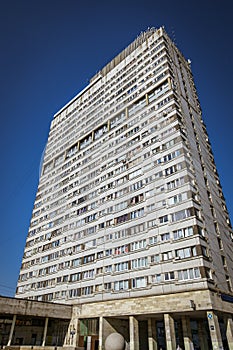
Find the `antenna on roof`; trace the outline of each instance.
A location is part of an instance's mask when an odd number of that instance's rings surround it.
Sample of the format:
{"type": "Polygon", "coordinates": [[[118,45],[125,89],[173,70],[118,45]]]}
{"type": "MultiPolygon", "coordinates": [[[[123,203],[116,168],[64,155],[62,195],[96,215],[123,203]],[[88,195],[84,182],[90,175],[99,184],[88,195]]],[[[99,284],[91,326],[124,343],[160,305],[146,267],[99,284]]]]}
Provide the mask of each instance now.
{"type": "Polygon", "coordinates": [[[173,43],[176,45],[176,39],[174,27],[171,27],[171,35],[173,43]]]}

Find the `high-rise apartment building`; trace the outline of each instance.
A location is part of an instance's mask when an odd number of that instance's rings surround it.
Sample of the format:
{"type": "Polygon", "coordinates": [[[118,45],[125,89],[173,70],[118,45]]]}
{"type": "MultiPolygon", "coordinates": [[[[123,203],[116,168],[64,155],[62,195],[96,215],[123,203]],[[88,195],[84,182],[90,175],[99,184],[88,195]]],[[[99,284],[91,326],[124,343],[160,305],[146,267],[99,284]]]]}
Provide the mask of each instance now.
{"type": "MultiPolygon", "coordinates": [[[[180,303],[178,315],[192,313],[193,322],[202,317],[212,323],[216,315],[212,313],[214,302],[218,311],[232,315],[233,267],[233,237],[227,210],[191,72],[190,65],[167,35],[164,28],[147,30],[91,79],[90,84],[56,114],[52,122],[44,157],[39,184],[24,253],[17,289],[16,297],[38,300],[90,305],[103,305],[104,310],[121,306],[133,302],[138,315],[152,314],[159,320],[154,301],[158,309],[164,303],[170,308],[159,312],[160,316],[166,314],[180,303]],[[200,314],[209,310],[209,316],[200,314]],[[230,308],[220,306],[225,302],[230,308]],[[219,301],[210,299],[215,296],[219,301]]],[[[134,313],[121,309],[118,314],[128,316],[134,313]]],[[[90,308],[85,317],[93,317],[90,308]]],[[[130,319],[130,327],[134,325],[134,320],[130,319]]],[[[170,324],[169,316],[164,322],[170,324]]],[[[200,336],[197,342],[201,347],[200,336]]],[[[232,317],[227,320],[232,324],[232,317]]]]}

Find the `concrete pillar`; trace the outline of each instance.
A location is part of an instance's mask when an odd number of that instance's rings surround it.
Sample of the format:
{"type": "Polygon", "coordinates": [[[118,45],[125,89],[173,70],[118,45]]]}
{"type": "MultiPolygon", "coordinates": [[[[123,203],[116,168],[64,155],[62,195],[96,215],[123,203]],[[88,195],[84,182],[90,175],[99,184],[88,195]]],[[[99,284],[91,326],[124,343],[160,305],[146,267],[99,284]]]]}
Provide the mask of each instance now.
{"type": "Polygon", "coordinates": [[[87,339],[86,350],[91,350],[92,341],[92,337],[91,336],[87,336],[87,339]]]}
{"type": "Polygon", "coordinates": [[[98,349],[101,350],[103,349],[103,317],[101,317],[103,316],[99,317],[99,344],[98,349]]]}
{"type": "Polygon", "coordinates": [[[166,334],[166,344],[167,350],[176,350],[176,341],[175,332],[174,319],[168,314],[164,314],[165,336],[166,334]]]}
{"type": "Polygon", "coordinates": [[[192,336],[190,322],[190,318],[186,316],[182,316],[182,327],[183,333],[184,349],[187,350],[193,350],[194,348],[194,346],[192,340],[192,336]]]}
{"type": "Polygon", "coordinates": [[[49,318],[47,317],[46,316],[44,330],[43,335],[42,346],[45,346],[47,333],[48,326],[48,322],[49,318]]]}
{"type": "Polygon", "coordinates": [[[157,343],[156,324],[155,319],[149,318],[148,321],[148,340],[149,350],[157,350],[158,348],[157,343]]]}
{"type": "Polygon", "coordinates": [[[226,324],[226,335],[228,343],[228,346],[230,350],[233,350],[233,321],[231,315],[227,315],[225,318],[226,324]]]}
{"type": "Polygon", "coordinates": [[[221,336],[219,324],[217,315],[213,312],[212,311],[208,311],[207,314],[207,316],[209,327],[211,339],[213,350],[218,350],[223,349],[222,337],[221,336]]]}
{"type": "Polygon", "coordinates": [[[205,325],[203,321],[204,320],[198,320],[198,335],[199,345],[201,349],[202,350],[208,349],[208,345],[207,336],[205,325]]]}
{"type": "Polygon", "coordinates": [[[129,316],[130,335],[130,350],[139,350],[139,327],[137,319],[133,316],[129,316]]]}
{"type": "Polygon", "coordinates": [[[80,319],[79,321],[80,307],[78,306],[73,306],[72,315],[69,326],[67,330],[65,341],[65,345],[68,346],[78,347],[79,337],[79,332],[80,326],[79,328],[80,319]]]}
{"type": "Polygon", "coordinates": [[[10,346],[12,341],[13,334],[16,320],[17,315],[14,315],[13,318],[10,331],[9,337],[8,341],[7,346],[10,346]]]}
{"type": "Polygon", "coordinates": [[[169,89],[172,89],[172,86],[171,79],[172,78],[168,77],[168,81],[169,89]]]}
{"type": "Polygon", "coordinates": [[[126,107],[125,111],[126,119],[129,117],[128,108],[126,107]]]}

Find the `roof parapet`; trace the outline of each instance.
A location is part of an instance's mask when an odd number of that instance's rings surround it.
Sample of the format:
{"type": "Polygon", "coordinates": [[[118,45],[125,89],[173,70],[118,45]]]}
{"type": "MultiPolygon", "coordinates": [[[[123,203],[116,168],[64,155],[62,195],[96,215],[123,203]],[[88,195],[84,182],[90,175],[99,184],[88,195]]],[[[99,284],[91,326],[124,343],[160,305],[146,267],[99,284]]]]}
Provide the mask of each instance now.
{"type": "Polygon", "coordinates": [[[163,26],[158,29],[151,27],[153,28],[149,28],[145,31],[140,33],[140,35],[127,47],[115,57],[105,66],[96,74],[90,79],[90,83],[91,83],[97,79],[99,75],[104,76],[109,72],[117,65],[121,62],[130,54],[135,50],[141,45],[152,35],[156,33],[161,36],[163,30],[163,26]]]}

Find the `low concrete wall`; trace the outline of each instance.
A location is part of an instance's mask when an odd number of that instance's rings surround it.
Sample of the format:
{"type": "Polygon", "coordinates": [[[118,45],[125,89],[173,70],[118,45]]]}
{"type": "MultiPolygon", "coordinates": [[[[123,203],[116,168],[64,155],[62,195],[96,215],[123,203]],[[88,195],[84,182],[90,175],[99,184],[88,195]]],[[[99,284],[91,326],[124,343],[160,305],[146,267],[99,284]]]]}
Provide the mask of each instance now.
{"type": "Polygon", "coordinates": [[[65,319],[71,319],[72,315],[72,306],[70,305],[60,304],[30,300],[14,298],[4,297],[0,296],[0,314],[5,315],[22,315],[54,318],[65,319]]]}

